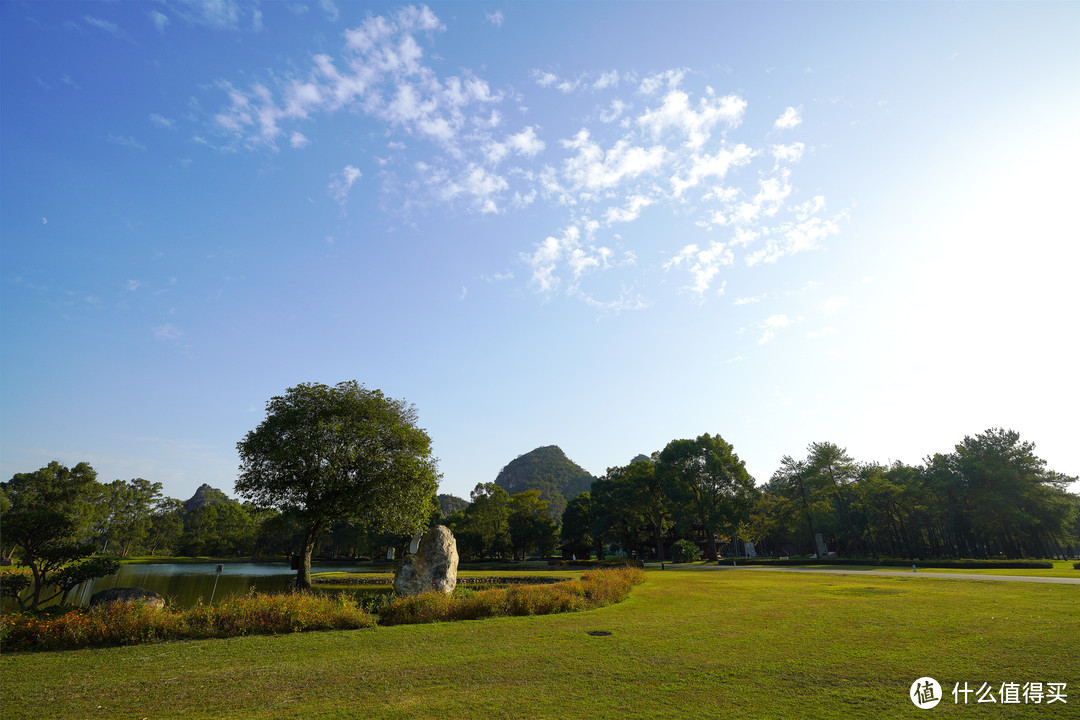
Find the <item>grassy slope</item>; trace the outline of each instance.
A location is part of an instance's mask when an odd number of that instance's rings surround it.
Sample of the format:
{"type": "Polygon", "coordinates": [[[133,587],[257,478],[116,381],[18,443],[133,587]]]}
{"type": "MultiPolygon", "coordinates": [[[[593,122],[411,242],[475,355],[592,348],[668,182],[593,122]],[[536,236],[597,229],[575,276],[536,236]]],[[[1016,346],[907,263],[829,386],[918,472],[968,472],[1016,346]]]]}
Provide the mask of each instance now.
{"type": "Polygon", "coordinates": [[[524,717],[536,718],[757,717],[916,717],[919,712],[906,697],[911,682],[925,674],[940,680],[947,698],[933,711],[940,716],[1074,717],[1080,693],[1080,586],[776,573],[681,571],[654,571],[624,604],[576,614],[215,641],[186,642],[97,650],[7,655],[0,659],[3,717],[269,718],[383,717],[387,718],[524,717]],[[1068,682],[1068,706],[953,705],[951,693],[953,682],[1033,682],[1068,682]],[[589,630],[611,630],[611,637],[589,637],[589,630]]]}

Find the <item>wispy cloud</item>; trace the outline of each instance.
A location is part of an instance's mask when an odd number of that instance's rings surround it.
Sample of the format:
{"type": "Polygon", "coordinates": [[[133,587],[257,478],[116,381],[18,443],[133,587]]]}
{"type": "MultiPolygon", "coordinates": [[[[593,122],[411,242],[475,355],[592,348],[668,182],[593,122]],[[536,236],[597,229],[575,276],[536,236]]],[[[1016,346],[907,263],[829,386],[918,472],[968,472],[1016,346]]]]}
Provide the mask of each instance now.
{"type": "Polygon", "coordinates": [[[337,22],[340,17],[340,12],[338,7],[333,0],[319,0],[319,8],[324,12],[328,20],[332,22],[337,22]]]}
{"type": "Polygon", "coordinates": [[[150,19],[160,33],[163,33],[169,22],[168,16],[156,10],[152,10],[149,14],[150,19]]]}
{"type": "Polygon", "coordinates": [[[763,293],[762,295],[756,296],[745,296],[734,299],[733,306],[739,306],[757,303],[767,299],[768,297],[768,293],[763,293]]]}
{"type": "Polygon", "coordinates": [[[347,203],[349,192],[356,181],[362,177],[361,171],[353,165],[346,165],[340,174],[332,175],[328,188],[331,195],[339,204],[343,206],[347,203]]]}
{"type": "Polygon", "coordinates": [[[152,112],[149,116],[151,123],[157,127],[165,129],[174,129],[176,125],[174,120],[152,112]]]}
{"type": "Polygon", "coordinates": [[[773,340],[781,329],[789,327],[793,322],[786,314],[774,314],[766,319],[759,327],[763,332],[758,341],[758,345],[763,345],[773,340]]]}
{"type": "Polygon", "coordinates": [[[136,138],[129,136],[120,136],[109,134],[106,138],[107,142],[123,147],[140,150],[146,150],[146,146],[139,142],[136,138]]]}
{"type": "Polygon", "coordinates": [[[128,35],[116,23],[92,16],[86,15],[83,19],[87,24],[112,36],[121,39],[129,39],[128,35]]]}
{"type": "MultiPolygon", "coordinates": [[[[838,231],[845,212],[829,212],[824,196],[801,197],[792,172],[808,150],[799,137],[776,144],[774,130],[793,130],[801,124],[801,106],[789,105],[762,138],[747,137],[743,123],[751,101],[737,93],[716,91],[685,68],[674,68],[642,77],[612,69],[565,75],[554,69],[532,70],[532,93],[550,98],[546,90],[598,99],[582,113],[574,131],[551,137],[537,121],[515,126],[505,118],[528,112],[525,94],[512,87],[492,87],[485,78],[465,68],[448,75],[434,59],[436,38],[447,29],[430,7],[409,5],[371,16],[343,32],[343,47],[314,54],[307,69],[273,72],[242,85],[226,80],[216,84],[225,99],[209,126],[226,148],[276,151],[279,143],[303,150],[317,131],[307,129],[322,117],[343,112],[359,114],[385,137],[386,154],[374,156],[372,177],[389,193],[410,192],[408,203],[383,203],[404,214],[440,203],[480,215],[497,215],[541,204],[562,214],[552,227],[540,230],[527,251],[517,251],[529,283],[542,297],[561,292],[593,306],[639,307],[646,303],[627,278],[641,248],[625,247],[616,230],[666,211],[700,237],[658,243],[649,255],[666,273],[686,275],[679,288],[700,300],[723,293],[726,273],[738,265],[757,266],[819,248],[838,231]],[[609,299],[594,293],[593,282],[608,288],[609,299]],[[613,280],[600,283],[595,279],[605,274],[613,280]]],[[[364,167],[351,164],[329,180],[328,192],[343,208],[364,167]]],[[[224,27],[241,8],[224,2],[210,14],[224,27]]],[[[764,326],[770,340],[778,327],[764,326]]],[[[484,19],[498,25],[494,11],[484,19]]],[[[736,298],[736,306],[755,299],[736,298]]]]}
{"type": "Polygon", "coordinates": [[[153,334],[156,339],[164,341],[170,341],[174,342],[179,340],[183,336],[183,332],[177,327],[169,322],[161,325],[157,326],[152,329],[153,334]]]}
{"type": "Polygon", "coordinates": [[[497,27],[501,27],[504,21],[504,17],[501,11],[485,12],[485,18],[488,22],[497,27]]]}
{"type": "Polygon", "coordinates": [[[688,245],[681,249],[678,254],[663,265],[664,269],[668,270],[685,265],[694,283],[684,288],[701,298],[709,288],[713,280],[719,274],[721,266],[731,266],[734,262],[734,254],[724,243],[715,241],[705,248],[700,248],[695,244],[688,245]]]}
{"type": "Polygon", "coordinates": [[[797,108],[788,106],[783,113],[774,123],[774,127],[778,129],[791,129],[802,123],[801,108],[797,108]]]}

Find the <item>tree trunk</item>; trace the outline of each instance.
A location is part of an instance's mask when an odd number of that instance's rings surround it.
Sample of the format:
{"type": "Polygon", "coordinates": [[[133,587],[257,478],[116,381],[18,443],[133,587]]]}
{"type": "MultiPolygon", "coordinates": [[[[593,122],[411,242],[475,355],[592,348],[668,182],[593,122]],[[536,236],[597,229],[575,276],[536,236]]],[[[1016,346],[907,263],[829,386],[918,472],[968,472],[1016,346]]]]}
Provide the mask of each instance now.
{"type": "Polygon", "coordinates": [[[321,523],[318,523],[306,529],[302,548],[297,576],[296,587],[301,590],[310,590],[312,585],[311,580],[311,557],[315,543],[321,530],[321,523]]]}

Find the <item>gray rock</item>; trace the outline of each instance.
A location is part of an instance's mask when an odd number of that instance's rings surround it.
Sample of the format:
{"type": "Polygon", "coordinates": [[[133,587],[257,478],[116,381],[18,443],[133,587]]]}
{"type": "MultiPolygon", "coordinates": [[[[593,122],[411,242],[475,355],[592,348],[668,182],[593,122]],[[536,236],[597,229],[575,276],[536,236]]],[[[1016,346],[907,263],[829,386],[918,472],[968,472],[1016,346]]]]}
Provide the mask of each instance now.
{"type": "Polygon", "coordinates": [[[426,532],[420,540],[415,554],[408,555],[395,575],[394,584],[395,593],[399,596],[411,596],[434,590],[449,595],[454,591],[457,581],[458,556],[455,537],[448,528],[440,525],[426,532]]]}
{"type": "Polygon", "coordinates": [[[164,598],[158,594],[140,587],[120,587],[101,591],[91,596],[89,603],[90,607],[113,602],[139,602],[160,608],[165,606],[164,598]]]}

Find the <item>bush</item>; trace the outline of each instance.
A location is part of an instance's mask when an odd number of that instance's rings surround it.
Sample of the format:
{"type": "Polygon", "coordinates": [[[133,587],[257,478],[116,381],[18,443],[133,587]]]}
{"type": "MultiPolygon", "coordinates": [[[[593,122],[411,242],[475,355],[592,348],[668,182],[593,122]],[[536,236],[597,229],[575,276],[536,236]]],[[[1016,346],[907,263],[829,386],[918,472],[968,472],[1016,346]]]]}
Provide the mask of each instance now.
{"type": "Polygon", "coordinates": [[[675,563],[681,563],[692,562],[700,559],[700,549],[693,543],[685,539],[680,539],[673,544],[672,549],[672,561],[675,563]]]}
{"type": "Polygon", "coordinates": [[[515,585],[508,588],[466,592],[449,596],[438,593],[429,593],[394,600],[381,609],[379,621],[381,625],[413,624],[505,616],[541,615],[590,609],[622,601],[628,596],[632,587],[644,581],[644,571],[634,568],[594,570],[584,573],[581,579],[542,585],[515,585]]]}
{"type": "Polygon", "coordinates": [[[1080,570],[1080,562],[1074,562],[1073,564],[1073,568],[1076,569],[1080,570]]]}
{"type": "Polygon", "coordinates": [[[88,608],[50,609],[46,612],[5,614],[0,623],[0,638],[6,650],[57,649],[107,645],[124,645],[163,640],[194,638],[221,638],[252,634],[274,634],[325,629],[351,629],[374,626],[374,619],[346,596],[332,597],[297,592],[274,595],[255,593],[228,599],[215,606],[199,604],[187,610],[159,608],[143,603],[116,602],[88,608]]]}
{"type": "Polygon", "coordinates": [[[610,560],[598,561],[594,566],[600,568],[644,568],[644,562],[639,559],[635,559],[627,557],[618,557],[610,560]]]}

